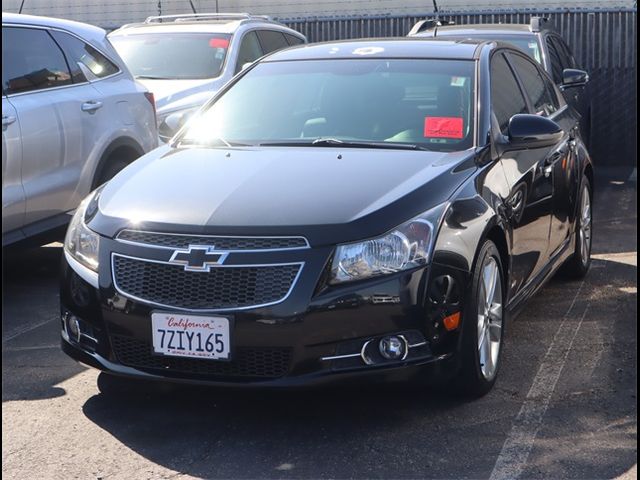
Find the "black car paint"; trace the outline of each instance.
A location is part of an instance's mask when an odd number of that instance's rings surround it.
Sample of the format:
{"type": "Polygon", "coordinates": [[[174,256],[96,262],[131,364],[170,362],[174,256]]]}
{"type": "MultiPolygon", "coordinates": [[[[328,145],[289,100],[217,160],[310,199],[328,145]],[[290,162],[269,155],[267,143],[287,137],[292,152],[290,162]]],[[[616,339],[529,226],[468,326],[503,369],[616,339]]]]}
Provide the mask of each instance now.
{"type": "MultiPolygon", "coordinates": [[[[449,332],[443,328],[442,318],[462,309],[462,329],[474,326],[474,320],[464,317],[464,307],[477,251],[484,239],[491,239],[500,250],[507,280],[507,315],[510,319],[572,253],[578,190],[583,174],[593,180],[590,158],[575,128],[577,116],[569,106],[563,106],[554,119],[566,133],[560,145],[549,148],[509,150],[508,140],[491,128],[489,66],[491,56],[509,46],[486,42],[475,45],[470,55],[478,62],[477,105],[477,147],[453,154],[385,150],[365,152],[336,148],[308,149],[308,154],[326,160],[327,174],[334,173],[339,162],[357,161],[357,155],[384,155],[394,162],[401,157],[410,164],[420,156],[438,168],[419,187],[402,191],[352,222],[347,221],[376,202],[373,195],[358,205],[354,198],[337,217],[335,204],[320,216],[326,224],[309,219],[306,225],[281,223],[259,224],[251,217],[237,225],[215,223],[215,215],[205,215],[199,225],[142,221],[136,229],[218,235],[305,235],[312,248],[300,251],[244,254],[242,258],[262,262],[305,261],[304,270],[292,296],[277,305],[220,314],[234,318],[233,345],[292,347],[292,367],[286,376],[267,379],[223,377],[122,366],[112,348],[110,335],[117,334],[135,337],[150,343],[149,314],[158,307],[125,298],[114,288],[110,267],[112,251],[160,258],[168,252],[125,244],[113,239],[120,229],[131,226],[122,211],[114,208],[112,217],[100,211],[89,222],[91,228],[101,233],[99,291],[86,284],[63,260],[61,299],[63,316],[72,312],[89,325],[98,343],[62,340],[64,352],[80,361],[115,374],[225,385],[252,385],[287,386],[359,378],[417,378],[433,373],[439,376],[454,375],[458,369],[461,329],[449,332]],[[440,224],[430,266],[336,286],[327,284],[327,274],[336,243],[376,236],[445,200],[449,206],[440,224]],[[342,364],[321,358],[352,350],[368,339],[402,331],[419,332],[428,344],[415,359],[368,366],[363,363],[342,364]],[[559,150],[563,156],[554,158],[552,174],[546,179],[540,167],[559,150]],[[568,141],[575,141],[574,149],[564,148],[568,141]],[[374,298],[392,299],[376,304],[374,298]]],[[[144,188],[144,168],[158,168],[190,152],[194,158],[214,159],[227,153],[246,161],[252,156],[298,154],[298,148],[280,147],[185,150],[163,147],[155,153],[156,163],[143,159],[115,179],[103,192],[107,211],[110,196],[127,189],[126,179],[141,174],[139,188],[144,188]]],[[[154,205],[161,213],[171,207],[179,188],[185,196],[194,185],[169,184],[163,185],[164,205],[154,205]]],[[[429,42],[403,41],[385,43],[395,55],[404,54],[403,44],[427,56],[429,42]]],[[[298,55],[302,58],[322,54],[322,46],[293,49],[268,57],[278,61],[298,55]]],[[[291,206],[293,212],[312,210],[334,192],[319,188],[306,204],[291,206]]],[[[348,49],[372,43],[344,42],[348,49]]],[[[456,52],[454,43],[447,46],[446,57],[456,52]]],[[[238,203],[232,212],[242,215],[242,204],[238,203]]],[[[294,166],[279,156],[273,167],[283,160],[288,168],[294,166]]],[[[304,169],[298,170],[295,178],[304,178],[304,169]]],[[[468,44],[463,55],[470,56],[468,44]]]]}

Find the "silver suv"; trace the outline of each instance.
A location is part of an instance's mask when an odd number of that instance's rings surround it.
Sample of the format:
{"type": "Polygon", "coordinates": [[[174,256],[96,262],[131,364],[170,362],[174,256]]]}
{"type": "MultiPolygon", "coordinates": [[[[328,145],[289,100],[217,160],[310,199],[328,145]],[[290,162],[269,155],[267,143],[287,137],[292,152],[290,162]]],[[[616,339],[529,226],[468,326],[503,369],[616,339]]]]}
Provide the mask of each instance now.
{"type": "Polygon", "coordinates": [[[86,24],[49,18],[2,13],[2,229],[3,245],[54,230],[68,223],[70,213],[89,192],[109,179],[130,162],[157,146],[157,136],[153,96],[141,85],[137,84],[108,40],[104,30],[86,24]]]}
{"type": "Polygon", "coordinates": [[[166,142],[185,121],[189,115],[195,111],[239,71],[262,56],[277,50],[308,42],[302,34],[264,16],[253,16],[245,13],[227,14],[204,13],[148,17],[145,22],[126,25],[110,33],[109,38],[136,78],[154,93],[157,107],[160,139],[166,142]]]}

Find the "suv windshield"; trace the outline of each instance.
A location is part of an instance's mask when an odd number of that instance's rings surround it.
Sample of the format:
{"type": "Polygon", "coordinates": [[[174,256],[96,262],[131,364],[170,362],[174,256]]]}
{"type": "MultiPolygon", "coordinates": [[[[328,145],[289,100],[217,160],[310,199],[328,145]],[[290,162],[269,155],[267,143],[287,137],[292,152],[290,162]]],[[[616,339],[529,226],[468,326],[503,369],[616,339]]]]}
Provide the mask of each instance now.
{"type": "Polygon", "coordinates": [[[422,148],[447,151],[466,149],[473,145],[474,61],[419,59],[337,59],[272,62],[259,63],[217,100],[193,118],[180,140],[182,144],[219,145],[245,144],[252,145],[264,144],[323,146],[341,145],[347,147],[362,146],[376,148],[422,148]]]}
{"type": "Polygon", "coordinates": [[[216,77],[220,75],[229,44],[230,35],[213,33],[182,33],[164,32],[157,33],[122,35],[116,35],[109,38],[112,43],[134,76],[139,78],[160,79],[204,79],[216,77]]]}

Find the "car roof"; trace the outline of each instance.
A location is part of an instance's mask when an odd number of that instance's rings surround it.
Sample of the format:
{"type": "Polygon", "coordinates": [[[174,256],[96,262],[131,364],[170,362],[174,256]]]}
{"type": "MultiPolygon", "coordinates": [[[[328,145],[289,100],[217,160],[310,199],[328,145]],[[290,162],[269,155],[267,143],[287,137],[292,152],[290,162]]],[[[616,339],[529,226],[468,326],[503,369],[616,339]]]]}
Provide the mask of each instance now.
{"type": "Polygon", "coordinates": [[[501,35],[536,35],[529,24],[475,24],[471,25],[445,25],[423,31],[412,36],[419,37],[431,37],[436,30],[436,36],[441,35],[468,35],[481,34],[486,35],[490,34],[501,35]]]}
{"type": "Polygon", "coordinates": [[[110,53],[112,57],[115,56],[113,50],[106,37],[107,32],[103,29],[93,25],[70,20],[38,16],[2,12],[2,24],[9,24],[55,28],[71,32],[97,47],[101,47],[101,49],[110,53]]]}
{"type": "Polygon", "coordinates": [[[233,13],[235,14],[212,14],[174,15],[151,17],[147,18],[144,22],[127,24],[110,33],[109,36],[122,35],[166,32],[181,33],[213,33],[232,34],[245,25],[258,26],[268,29],[275,29],[301,37],[305,37],[301,33],[294,30],[281,23],[274,21],[268,17],[233,13]]]}
{"type": "Polygon", "coordinates": [[[347,58],[421,58],[470,60],[476,58],[480,47],[490,41],[478,39],[452,39],[442,40],[437,38],[417,37],[400,37],[398,38],[379,38],[356,40],[348,40],[309,44],[275,52],[264,59],[264,61],[278,61],[347,58]]]}

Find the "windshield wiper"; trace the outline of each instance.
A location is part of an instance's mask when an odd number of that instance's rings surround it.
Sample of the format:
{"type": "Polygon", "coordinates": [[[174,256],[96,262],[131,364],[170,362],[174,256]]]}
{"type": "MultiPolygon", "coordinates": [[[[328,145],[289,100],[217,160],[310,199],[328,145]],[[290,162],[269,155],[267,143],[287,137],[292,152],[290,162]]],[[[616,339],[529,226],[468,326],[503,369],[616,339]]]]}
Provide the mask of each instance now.
{"type": "Polygon", "coordinates": [[[427,148],[414,144],[405,143],[387,142],[356,141],[350,140],[342,140],[334,138],[318,138],[312,141],[293,141],[271,142],[260,143],[259,146],[300,146],[329,147],[362,148],[387,149],[418,150],[428,150],[427,148]]]}

